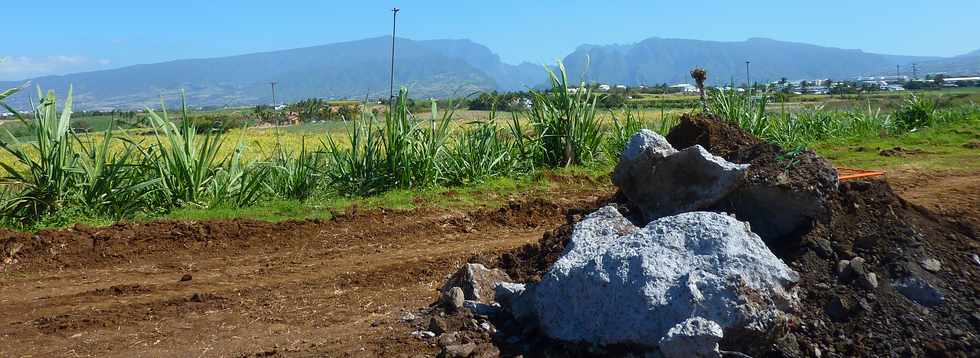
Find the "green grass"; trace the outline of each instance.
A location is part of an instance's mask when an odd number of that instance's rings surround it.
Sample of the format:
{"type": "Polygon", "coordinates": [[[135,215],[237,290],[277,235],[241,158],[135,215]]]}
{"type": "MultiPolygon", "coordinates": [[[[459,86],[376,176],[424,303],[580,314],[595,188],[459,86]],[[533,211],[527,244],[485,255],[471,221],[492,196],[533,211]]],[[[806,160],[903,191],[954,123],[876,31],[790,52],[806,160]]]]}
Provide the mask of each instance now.
{"type": "Polygon", "coordinates": [[[859,168],[892,170],[900,168],[908,168],[936,170],[971,171],[980,170],[980,149],[970,149],[963,145],[972,141],[980,141],[980,115],[964,121],[941,125],[897,136],[851,138],[821,141],[810,146],[819,154],[832,161],[835,165],[859,168]],[[903,149],[921,151],[921,153],[902,156],[884,156],[879,154],[881,150],[894,148],[899,146],[903,149]]]}
{"type": "Polygon", "coordinates": [[[611,170],[611,166],[583,167],[574,166],[560,169],[536,171],[533,175],[516,178],[497,178],[479,184],[453,187],[440,186],[422,190],[411,190],[401,189],[389,191],[381,195],[363,198],[323,197],[302,202],[293,200],[279,200],[267,202],[244,208],[218,207],[206,209],[198,208],[182,208],[162,216],[145,216],[139,220],[150,220],[160,218],[187,220],[239,219],[245,218],[275,222],[289,220],[318,219],[329,219],[336,213],[342,213],[353,207],[360,209],[381,208],[399,210],[427,208],[454,209],[458,210],[491,209],[505,206],[510,200],[524,198],[538,194],[544,194],[559,188],[563,190],[593,190],[609,185],[608,175],[611,170]]]}

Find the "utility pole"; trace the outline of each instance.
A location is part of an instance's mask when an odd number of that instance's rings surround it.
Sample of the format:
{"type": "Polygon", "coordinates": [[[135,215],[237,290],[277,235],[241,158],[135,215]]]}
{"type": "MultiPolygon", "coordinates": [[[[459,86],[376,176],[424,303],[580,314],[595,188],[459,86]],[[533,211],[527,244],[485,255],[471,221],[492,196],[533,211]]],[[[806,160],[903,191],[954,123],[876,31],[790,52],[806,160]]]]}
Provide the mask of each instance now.
{"type": "Polygon", "coordinates": [[[900,65],[896,65],[896,83],[899,83],[900,71],[900,65]]]}
{"type": "Polygon", "coordinates": [[[396,24],[397,13],[401,10],[397,7],[392,9],[393,15],[392,31],[391,48],[391,58],[390,79],[389,102],[389,113],[394,97],[393,93],[394,71],[395,47],[396,24]]]}
{"type": "Polygon", "coordinates": [[[276,81],[272,81],[270,82],[272,93],[272,110],[274,119],[276,123],[276,126],[280,124],[278,120],[277,110],[276,91],[276,86],[277,82],[276,81]]]}
{"type": "Polygon", "coordinates": [[[914,63],[912,63],[912,78],[913,80],[917,79],[917,65],[914,63]]]}
{"type": "Polygon", "coordinates": [[[749,92],[750,95],[753,89],[752,84],[750,78],[749,65],[750,67],[750,61],[745,61],[746,69],[746,81],[749,92]]]}

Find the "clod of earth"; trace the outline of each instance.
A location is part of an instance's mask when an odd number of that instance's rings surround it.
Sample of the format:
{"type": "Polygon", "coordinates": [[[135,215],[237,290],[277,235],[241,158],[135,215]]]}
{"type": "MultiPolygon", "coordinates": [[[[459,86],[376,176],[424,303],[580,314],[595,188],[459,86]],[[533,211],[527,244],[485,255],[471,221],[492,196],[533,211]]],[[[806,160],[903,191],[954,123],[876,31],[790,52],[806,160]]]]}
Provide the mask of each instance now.
{"type": "Polygon", "coordinates": [[[567,341],[594,342],[605,345],[624,344],[654,347],[673,328],[696,316],[714,322],[727,332],[764,342],[769,332],[786,323],[788,316],[783,310],[790,309],[798,302],[794,288],[798,275],[770,252],[761,239],[750,231],[745,223],[727,215],[708,212],[693,212],[660,218],[641,228],[635,226],[612,207],[608,206],[588,216],[576,225],[566,252],[551,268],[540,283],[531,285],[519,296],[511,299],[510,309],[521,320],[538,324],[543,332],[553,338],[567,341]]]}

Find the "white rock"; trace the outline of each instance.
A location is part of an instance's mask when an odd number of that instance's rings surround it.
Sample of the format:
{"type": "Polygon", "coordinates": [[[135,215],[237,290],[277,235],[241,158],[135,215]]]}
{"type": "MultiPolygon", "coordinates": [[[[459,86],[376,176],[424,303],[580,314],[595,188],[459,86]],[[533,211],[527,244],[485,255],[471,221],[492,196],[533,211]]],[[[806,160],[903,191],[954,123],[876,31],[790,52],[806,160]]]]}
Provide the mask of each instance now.
{"type": "Polygon", "coordinates": [[[701,317],[716,323],[725,330],[734,329],[762,334],[785,321],[782,310],[796,305],[798,300],[793,285],[800,277],[772,253],[758,236],[746,230],[744,223],[723,214],[704,212],[691,212],[659,219],[640,229],[621,216],[615,208],[607,206],[588,216],[577,224],[564,254],[545,275],[539,284],[529,286],[518,300],[531,307],[532,314],[544,333],[556,339],[604,344],[634,344],[656,346],[671,328],[693,317],[701,317]]]}
{"type": "Polygon", "coordinates": [[[631,136],[621,156],[621,160],[625,160],[632,161],[647,157],[663,158],[672,155],[678,151],[662,136],[648,129],[641,129],[640,131],[631,136]]]}
{"type": "Polygon", "coordinates": [[[722,328],[716,323],[700,317],[693,317],[671,328],[660,341],[660,352],[667,358],[710,357],[720,357],[719,342],[723,337],[722,328]]]}
{"type": "Polygon", "coordinates": [[[733,164],[720,157],[713,155],[698,144],[677,152],[662,136],[648,130],[641,130],[631,138],[614,172],[613,182],[633,204],[640,208],[647,221],[669,215],[706,208],[716,203],[735,189],[746,172],[748,165],[733,164]]]}
{"type": "Polygon", "coordinates": [[[401,317],[402,320],[406,322],[410,322],[415,320],[418,318],[414,314],[410,312],[405,312],[401,317]]]}
{"type": "Polygon", "coordinates": [[[939,272],[942,268],[941,262],[937,260],[932,258],[924,259],[920,262],[922,267],[931,272],[939,272]]]}
{"type": "Polygon", "coordinates": [[[517,283],[499,283],[495,289],[495,301],[510,312],[516,319],[521,320],[533,314],[532,308],[528,305],[529,301],[525,299],[521,299],[526,291],[526,285],[517,283]]]}

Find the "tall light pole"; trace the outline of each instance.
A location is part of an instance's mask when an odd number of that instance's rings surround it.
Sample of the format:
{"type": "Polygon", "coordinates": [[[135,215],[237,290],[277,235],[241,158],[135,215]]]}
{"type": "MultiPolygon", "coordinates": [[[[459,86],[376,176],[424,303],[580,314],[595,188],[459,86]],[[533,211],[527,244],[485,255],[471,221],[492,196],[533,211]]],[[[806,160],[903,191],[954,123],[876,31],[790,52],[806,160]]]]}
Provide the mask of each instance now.
{"type": "Polygon", "coordinates": [[[752,84],[750,78],[749,65],[750,67],[750,61],[745,61],[746,69],[746,81],[749,92],[751,95],[752,89],[752,84]]]}
{"type": "Polygon", "coordinates": [[[276,89],[276,87],[277,81],[272,81],[270,82],[272,93],[272,110],[274,119],[276,123],[276,125],[280,125],[279,124],[277,113],[276,89]]]}
{"type": "Polygon", "coordinates": [[[397,17],[397,13],[401,10],[398,8],[392,8],[393,16],[392,34],[391,45],[390,79],[389,100],[389,106],[390,108],[394,98],[393,92],[394,72],[395,45],[396,23],[397,17]]]}

